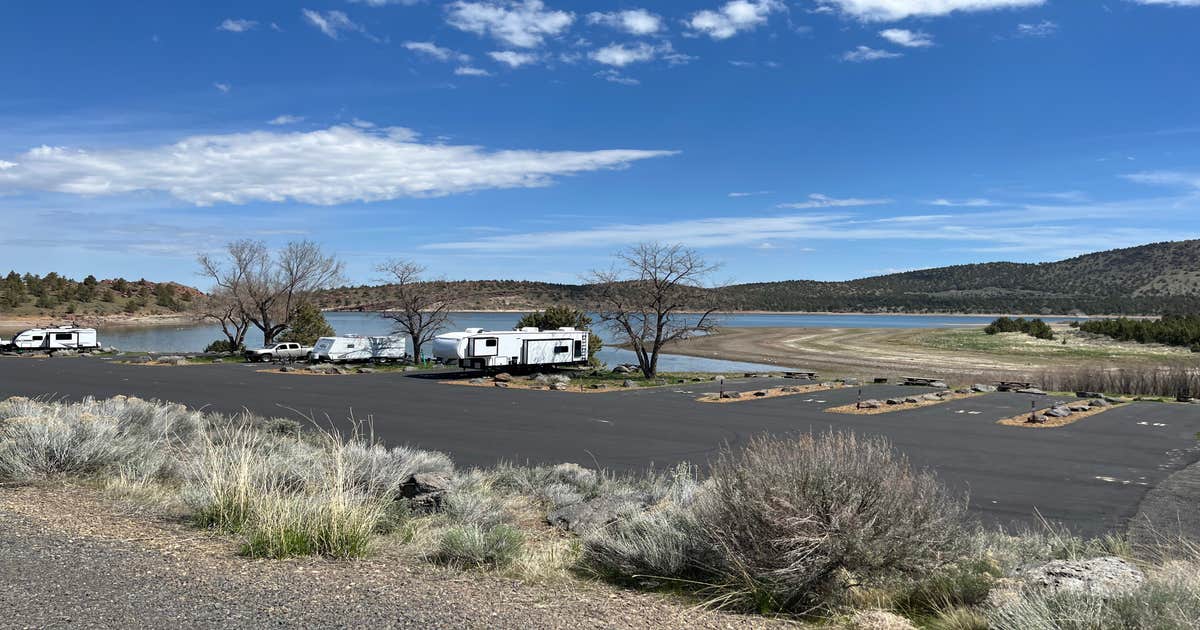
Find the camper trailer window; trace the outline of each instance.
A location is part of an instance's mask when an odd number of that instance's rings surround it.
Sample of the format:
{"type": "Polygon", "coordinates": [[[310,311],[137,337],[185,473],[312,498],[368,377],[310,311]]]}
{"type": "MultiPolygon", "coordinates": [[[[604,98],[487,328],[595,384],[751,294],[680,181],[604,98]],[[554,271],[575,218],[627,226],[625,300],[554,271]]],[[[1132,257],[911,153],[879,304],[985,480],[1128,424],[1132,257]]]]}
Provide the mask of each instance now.
{"type": "Polygon", "coordinates": [[[570,352],[569,346],[562,345],[564,346],[555,346],[554,351],[555,354],[558,354],[570,352]]]}
{"type": "Polygon", "coordinates": [[[576,340],[574,343],[574,353],[575,357],[582,357],[582,341],[576,340]]]}
{"type": "Polygon", "coordinates": [[[485,346],[488,347],[493,347],[497,346],[498,340],[496,339],[486,339],[485,342],[485,346]]]}
{"type": "Polygon", "coordinates": [[[35,335],[31,337],[32,342],[33,341],[42,341],[44,337],[41,335],[35,335]]]}
{"type": "Polygon", "coordinates": [[[70,333],[55,333],[55,340],[72,340],[72,334],[70,333]]]}
{"type": "Polygon", "coordinates": [[[356,347],[354,343],[350,343],[346,345],[348,349],[353,349],[356,347]]]}

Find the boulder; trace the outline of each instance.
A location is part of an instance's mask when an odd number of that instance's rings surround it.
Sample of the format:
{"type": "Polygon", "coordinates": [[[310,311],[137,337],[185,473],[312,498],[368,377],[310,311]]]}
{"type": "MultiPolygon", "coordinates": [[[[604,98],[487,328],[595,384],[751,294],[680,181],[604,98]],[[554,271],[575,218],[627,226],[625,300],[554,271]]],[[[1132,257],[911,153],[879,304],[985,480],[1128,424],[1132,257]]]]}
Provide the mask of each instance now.
{"type": "Polygon", "coordinates": [[[529,380],[536,383],[544,385],[549,385],[551,382],[549,377],[544,374],[538,373],[529,377],[529,380]]]}
{"type": "Polygon", "coordinates": [[[565,385],[569,385],[571,381],[570,377],[562,374],[555,374],[547,377],[548,382],[552,385],[559,384],[565,385]]]}
{"type": "Polygon", "coordinates": [[[934,381],[929,383],[930,388],[931,387],[944,389],[948,387],[946,383],[942,381],[934,381]]]}
{"type": "Polygon", "coordinates": [[[935,393],[931,393],[927,394],[921,396],[920,398],[925,401],[942,401],[942,395],[935,393]]]}
{"type": "Polygon", "coordinates": [[[1095,407],[1102,408],[1111,407],[1113,404],[1103,398],[1092,399],[1089,403],[1089,407],[1095,407]]]}
{"type": "Polygon", "coordinates": [[[1056,406],[1046,411],[1045,415],[1050,417],[1059,418],[1064,418],[1069,416],[1072,414],[1071,410],[1064,406],[1056,406]]]}
{"type": "Polygon", "coordinates": [[[223,363],[225,361],[221,358],[214,358],[216,359],[212,359],[212,363],[217,364],[223,363]]]}
{"type": "Polygon", "coordinates": [[[1030,388],[1025,388],[1016,390],[1016,393],[1024,394],[1037,395],[1045,395],[1047,393],[1037,388],[1030,388]]]}
{"type": "Polygon", "coordinates": [[[988,393],[997,391],[997,387],[990,385],[977,383],[973,385],[970,389],[975,392],[982,393],[988,393]]]}
{"type": "Polygon", "coordinates": [[[361,367],[356,369],[356,373],[363,374],[369,374],[376,373],[376,369],[367,367],[361,367]]]}
{"type": "Polygon", "coordinates": [[[786,386],[779,389],[783,393],[801,393],[802,391],[801,387],[791,386],[786,386]]]}
{"type": "Polygon", "coordinates": [[[498,383],[506,383],[510,382],[514,379],[511,374],[504,372],[496,374],[493,378],[493,380],[498,383]]]}
{"type": "Polygon", "coordinates": [[[725,392],[719,395],[721,398],[728,399],[737,399],[741,397],[741,392],[731,391],[729,392],[725,392]]]}
{"type": "Polygon", "coordinates": [[[185,358],[181,357],[171,362],[171,365],[178,366],[184,366],[189,365],[189,361],[185,358]]]}
{"type": "Polygon", "coordinates": [[[1090,410],[1092,407],[1089,403],[1082,402],[1078,403],[1074,403],[1067,405],[1067,409],[1068,409],[1072,412],[1082,412],[1090,410]]]}
{"type": "Polygon", "coordinates": [[[559,382],[555,382],[550,385],[550,389],[554,390],[563,391],[568,389],[569,385],[565,383],[559,382]]]}
{"type": "Polygon", "coordinates": [[[902,399],[894,398],[890,398],[886,400],[886,405],[896,405],[903,404],[904,401],[902,399]]]}
{"type": "Polygon", "coordinates": [[[756,397],[763,397],[767,396],[767,392],[765,391],[754,391],[752,395],[756,397]]]}
{"type": "Polygon", "coordinates": [[[477,385],[481,385],[486,383],[485,379],[481,378],[473,378],[468,381],[470,384],[477,385]]]}
{"type": "Polygon", "coordinates": [[[862,401],[858,404],[858,408],[863,409],[875,409],[883,407],[884,403],[879,400],[875,399],[867,399],[869,400],[862,401]]]}
{"type": "Polygon", "coordinates": [[[959,388],[954,390],[955,395],[956,394],[969,394],[973,392],[974,391],[970,388],[959,388]]]}
{"type": "Polygon", "coordinates": [[[439,511],[451,484],[450,476],[442,473],[417,473],[410,476],[402,482],[399,488],[399,497],[408,500],[412,508],[416,511],[429,513],[439,511]]]}
{"type": "Polygon", "coordinates": [[[1146,580],[1141,570],[1126,560],[1111,556],[1081,560],[1057,560],[1034,566],[1018,569],[1016,576],[1028,588],[1048,591],[1052,593],[1064,591],[1093,595],[1106,596],[1126,593],[1137,588],[1146,580]]]}
{"type": "Polygon", "coordinates": [[[903,399],[903,402],[911,404],[921,402],[923,398],[916,396],[908,396],[903,399]]]}
{"type": "Polygon", "coordinates": [[[1047,421],[1047,417],[1042,413],[1031,414],[1026,420],[1026,423],[1043,424],[1047,421]]]}
{"type": "Polygon", "coordinates": [[[628,374],[632,372],[632,369],[627,365],[618,365],[612,369],[612,373],[619,374],[628,374]]]}
{"type": "Polygon", "coordinates": [[[622,387],[627,388],[637,388],[638,384],[632,380],[627,379],[622,382],[622,387]]]}
{"type": "Polygon", "coordinates": [[[508,382],[493,382],[494,386],[500,388],[507,388],[510,386],[508,382]]]}
{"type": "Polygon", "coordinates": [[[283,366],[279,368],[280,373],[281,372],[285,372],[284,373],[297,371],[296,370],[296,369],[292,367],[288,366],[283,366]]]}
{"type": "Polygon", "coordinates": [[[1111,396],[1105,395],[1101,398],[1109,403],[1116,404],[1126,402],[1124,399],[1111,396]]]}
{"type": "Polygon", "coordinates": [[[562,507],[549,513],[546,520],[550,524],[577,533],[589,532],[613,523],[623,516],[640,511],[644,506],[632,497],[614,496],[602,496],[591,500],[562,507]]]}

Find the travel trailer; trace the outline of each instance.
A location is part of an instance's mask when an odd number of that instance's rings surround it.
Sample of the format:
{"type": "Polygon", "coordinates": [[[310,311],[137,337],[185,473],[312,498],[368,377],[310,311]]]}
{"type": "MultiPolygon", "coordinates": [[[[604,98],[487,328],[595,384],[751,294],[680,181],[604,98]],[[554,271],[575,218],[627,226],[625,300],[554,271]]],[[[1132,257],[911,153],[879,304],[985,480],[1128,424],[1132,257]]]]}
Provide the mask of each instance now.
{"type": "Polygon", "coordinates": [[[569,328],[542,331],[537,328],[525,328],[509,331],[487,331],[481,328],[469,328],[464,331],[443,334],[436,337],[433,344],[433,355],[446,364],[456,363],[462,368],[483,369],[517,366],[554,366],[584,364],[588,363],[588,331],[569,328]]]}
{"type": "Polygon", "coordinates": [[[406,358],[406,338],[402,336],[369,336],[347,335],[346,336],[326,337],[319,338],[309,355],[310,361],[348,362],[365,361],[398,361],[406,358]]]}
{"type": "Polygon", "coordinates": [[[70,326],[60,326],[56,327],[28,329],[17,334],[6,342],[0,339],[0,348],[11,349],[19,351],[96,349],[100,347],[95,329],[70,326]]]}

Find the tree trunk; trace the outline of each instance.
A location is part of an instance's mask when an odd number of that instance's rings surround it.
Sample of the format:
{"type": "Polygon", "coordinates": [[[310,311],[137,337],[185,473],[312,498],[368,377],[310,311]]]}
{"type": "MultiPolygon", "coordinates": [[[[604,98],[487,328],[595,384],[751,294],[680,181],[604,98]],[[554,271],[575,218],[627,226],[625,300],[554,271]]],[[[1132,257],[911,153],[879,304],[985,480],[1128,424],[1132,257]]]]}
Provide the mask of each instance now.
{"type": "Polygon", "coordinates": [[[413,339],[412,350],[413,357],[415,363],[421,363],[421,352],[423,345],[421,342],[417,341],[417,339],[414,335],[413,339]]]}

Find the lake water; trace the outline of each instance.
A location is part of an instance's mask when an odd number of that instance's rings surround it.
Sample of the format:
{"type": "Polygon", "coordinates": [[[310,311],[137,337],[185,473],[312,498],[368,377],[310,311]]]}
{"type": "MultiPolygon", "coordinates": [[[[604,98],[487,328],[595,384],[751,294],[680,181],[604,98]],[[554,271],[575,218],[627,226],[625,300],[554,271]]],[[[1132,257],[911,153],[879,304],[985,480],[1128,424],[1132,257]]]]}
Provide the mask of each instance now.
{"type": "MultiPolygon", "coordinates": [[[[988,316],[950,316],[819,314],[725,314],[720,316],[721,325],[732,327],[929,328],[979,326],[987,325],[993,318],[988,316]]],[[[212,341],[224,338],[218,326],[210,324],[172,326],[99,328],[99,334],[102,344],[129,351],[177,352],[199,352],[212,341]]],[[[392,322],[373,312],[330,312],[325,314],[328,321],[339,334],[384,335],[391,331],[392,322]]],[[[774,366],[672,355],[662,355],[659,367],[665,371],[713,371],[780,370],[774,366]]],[[[451,330],[475,327],[493,330],[511,330],[523,314],[517,313],[464,312],[453,314],[451,330]]],[[[610,365],[636,362],[635,355],[630,351],[605,346],[597,355],[600,360],[610,365]]],[[[595,331],[608,344],[611,334],[601,326],[595,331]]],[[[262,340],[254,329],[247,338],[251,345],[262,340]]],[[[1071,318],[1047,318],[1047,321],[1065,321],[1071,318]]]]}

